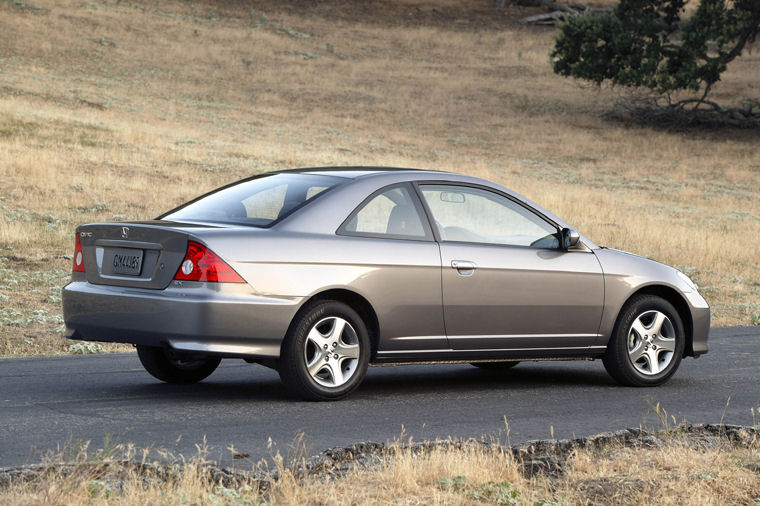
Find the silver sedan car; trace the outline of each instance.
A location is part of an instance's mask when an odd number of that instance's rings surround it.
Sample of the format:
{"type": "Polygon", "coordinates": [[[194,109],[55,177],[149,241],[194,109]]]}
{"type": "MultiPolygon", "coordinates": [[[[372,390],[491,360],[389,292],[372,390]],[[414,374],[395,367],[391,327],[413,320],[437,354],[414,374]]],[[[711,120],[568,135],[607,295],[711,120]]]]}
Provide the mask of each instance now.
{"type": "Polygon", "coordinates": [[[153,221],[86,224],[76,230],[72,280],[63,290],[64,315],[69,339],[133,343],[146,370],[160,381],[194,383],[212,374],[222,358],[237,358],[275,368],[290,391],[309,400],[329,400],[344,397],[359,386],[370,364],[461,362],[500,371],[527,360],[601,359],[608,372],[622,385],[657,386],[673,375],[683,357],[706,354],[711,311],[691,280],[675,268],[628,253],[599,246],[553,214],[508,189],[479,178],[443,172],[365,167],[304,169],[267,173],[229,184],[162,215],[153,221]]]}

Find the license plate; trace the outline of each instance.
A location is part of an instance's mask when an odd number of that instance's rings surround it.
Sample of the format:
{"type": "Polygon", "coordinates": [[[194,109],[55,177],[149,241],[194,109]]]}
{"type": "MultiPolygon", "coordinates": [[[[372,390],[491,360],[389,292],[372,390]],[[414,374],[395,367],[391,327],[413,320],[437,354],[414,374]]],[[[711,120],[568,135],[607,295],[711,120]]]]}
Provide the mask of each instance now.
{"type": "Polygon", "coordinates": [[[112,264],[112,273],[133,276],[139,276],[141,272],[143,257],[143,250],[135,249],[115,249],[112,264]]]}

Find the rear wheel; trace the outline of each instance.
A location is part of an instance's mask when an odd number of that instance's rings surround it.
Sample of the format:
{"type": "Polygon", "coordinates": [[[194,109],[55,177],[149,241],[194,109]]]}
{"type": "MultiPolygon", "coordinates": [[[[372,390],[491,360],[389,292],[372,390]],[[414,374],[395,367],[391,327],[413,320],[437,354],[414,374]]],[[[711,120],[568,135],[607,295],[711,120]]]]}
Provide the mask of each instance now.
{"type": "Polygon", "coordinates": [[[675,372],[679,365],[684,352],[686,338],[682,322],[678,313],[670,303],[660,297],[651,295],[642,295],[634,298],[622,309],[603,359],[604,366],[610,375],[622,384],[632,386],[657,386],[668,380],[675,372]]]}
{"type": "Polygon", "coordinates": [[[297,315],[283,343],[278,371],[283,382],[290,391],[306,400],[336,400],[344,397],[357,388],[363,379],[368,365],[371,348],[366,326],[360,316],[348,305],[335,301],[323,301],[305,308],[297,315]]]}
{"type": "Polygon", "coordinates": [[[137,345],[138,356],[143,366],[151,375],[160,380],[170,383],[190,384],[198,382],[209,376],[218,366],[221,360],[220,358],[178,351],[160,347],[143,346],[137,345]]]}
{"type": "Polygon", "coordinates": [[[478,368],[490,371],[503,371],[508,370],[516,366],[520,361],[506,361],[504,362],[475,362],[470,364],[478,368]]]}

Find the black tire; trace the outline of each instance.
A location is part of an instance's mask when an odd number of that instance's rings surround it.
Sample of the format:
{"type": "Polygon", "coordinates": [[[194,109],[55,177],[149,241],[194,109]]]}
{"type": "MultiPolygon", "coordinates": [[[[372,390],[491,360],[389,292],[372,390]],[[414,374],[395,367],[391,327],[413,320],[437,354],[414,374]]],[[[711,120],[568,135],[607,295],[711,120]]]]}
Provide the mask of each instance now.
{"type": "Polygon", "coordinates": [[[295,317],[283,342],[278,369],[282,381],[288,390],[305,400],[318,401],[338,400],[348,395],[359,386],[365,376],[371,351],[371,345],[366,326],[361,317],[349,305],[336,301],[319,301],[303,308],[295,317]],[[317,347],[313,338],[312,330],[318,331],[318,337],[325,340],[326,348],[317,347]],[[332,333],[336,331],[334,325],[342,320],[347,324],[336,338],[332,333]],[[322,366],[321,371],[314,369],[310,373],[307,361],[315,368],[322,366]],[[357,357],[344,355],[343,352],[358,355],[357,357]],[[339,352],[332,356],[332,350],[339,352]]]}
{"type": "Polygon", "coordinates": [[[517,361],[506,361],[504,362],[477,362],[471,363],[471,365],[484,370],[492,371],[496,372],[505,371],[511,369],[520,363],[517,361]]]}
{"type": "Polygon", "coordinates": [[[645,387],[661,385],[675,373],[683,356],[686,338],[682,321],[676,309],[665,299],[652,295],[639,295],[630,300],[621,311],[602,360],[606,370],[617,382],[628,386],[645,387]],[[654,319],[658,313],[664,315],[670,323],[663,319],[662,330],[658,341],[646,342],[653,337],[647,333],[655,330],[656,326],[654,319]],[[636,350],[641,350],[636,343],[653,350],[655,360],[650,356],[635,361],[636,350]],[[645,326],[640,327],[647,338],[643,339],[633,328],[634,323],[646,322],[651,319],[651,330],[646,330],[645,326]],[[666,341],[663,336],[674,342],[658,347],[658,343],[666,341]],[[648,372],[641,369],[651,368],[648,372]],[[653,369],[651,363],[656,363],[653,369]]]}
{"type": "Polygon", "coordinates": [[[146,371],[156,378],[167,383],[190,384],[198,382],[209,376],[220,364],[221,358],[187,353],[160,347],[143,346],[137,345],[138,356],[146,371]]]}

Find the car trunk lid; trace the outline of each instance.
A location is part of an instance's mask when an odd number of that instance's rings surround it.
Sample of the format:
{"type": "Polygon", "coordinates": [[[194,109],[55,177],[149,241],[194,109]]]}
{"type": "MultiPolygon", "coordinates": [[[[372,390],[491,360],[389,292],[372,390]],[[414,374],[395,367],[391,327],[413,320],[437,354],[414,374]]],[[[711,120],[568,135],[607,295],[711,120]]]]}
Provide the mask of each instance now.
{"type": "Polygon", "coordinates": [[[187,250],[187,244],[193,229],[214,228],[210,225],[188,224],[160,221],[116,223],[102,223],[83,225],[77,229],[83,252],[86,278],[88,282],[95,284],[154,289],[163,289],[168,286],[179,268],[187,250]]]}

